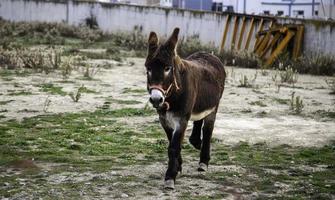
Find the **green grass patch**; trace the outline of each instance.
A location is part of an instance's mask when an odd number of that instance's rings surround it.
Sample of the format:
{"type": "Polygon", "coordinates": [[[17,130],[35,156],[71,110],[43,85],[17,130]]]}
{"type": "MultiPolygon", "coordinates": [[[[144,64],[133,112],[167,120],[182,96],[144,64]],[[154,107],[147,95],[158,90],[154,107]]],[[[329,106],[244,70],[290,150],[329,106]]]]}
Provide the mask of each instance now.
{"type": "Polygon", "coordinates": [[[80,92],[83,93],[88,93],[97,94],[98,92],[94,90],[88,88],[84,86],[80,87],[80,92]]]}
{"type": "Polygon", "coordinates": [[[331,180],[335,180],[335,159],[335,143],[333,140],[330,144],[320,148],[314,147],[292,147],[285,145],[274,147],[270,147],[263,143],[254,145],[250,145],[246,143],[240,143],[232,148],[222,145],[215,145],[212,156],[212,164],[223,166],[225,165],[236,166],[236,170],[218,171],[208,174],[209,178],[215,180],[221,184],[228,185],[234,187],[241,188],[251,193],[253,192],[262,193],[265,199],[272,198],[276,199],[280,198],[289,199],[309,199],[318,194],[320,194],[328,198],[335,193],[335,183],[331,180]],[[282,183],[291,189],[279,195],[278,192],[282,183]],[[241,167],[245,170],[240,170],[241,167]]]}
{"type": "Polygon", "coordinates": [[[6,101],[0,101],[0,105],[5,105],[9,103],[15,101],[13,100],[8,100],[6,101]]]}
{"type": "Polygon", "coordinates": [[[267,105],[261,101],[256,101],[248,103],[251,105],[256,105],[262,107],[267,107],[267,105]]]}
{"type": "Polygon", "coordinates": [[[280,104],[287,105],[290,103],[290,99],[285,99],[277,98],[273,98],[274,101],[280,104]]]}
{"type": "Polygon", "coordinates": [[[59,95],[64,96],[68,94],[62,90],[62,87],[53,85],[52,83],[47,83],[45,84],[40,85],[41,88],[40,91],[49,93],[55,95],[59,95]]]}
{"type": "Polygon", "coordinates": [[[115,99],[111,97],[109,97],[105,99],[107,100],[107,101],[111,103],[114,103],[126,105],[130,105],[141,104],[142,102],[135,100],[129,100],[115,99]]]}
{"type": "Polygon", "coordinates": [[[147,90],[143,89],[136,89],[128,88],[124,88],[122,93],[131,93],[140,94],[144,94],[148,91],[147,90]]]}
{"type": "MultiPolygon", "coordinates": [[[[12,160],[28,158],[34,158],[38,160],[57,162],[62,162],[77,163],[84,162],[82,156],[111,156],[116,163],[129,164],[133,164],[136,162],[147,162],[147,160],[136,161],[136,155],[139,153],[159,155],[152,152],[160,153],[162,149],[157,147],[161,143],[155,143],[149,144],[144,140],[138,138],[145,138],[151,136],[158,136],[156,133],[160,126],[156,126],[154,134],[147,132],[144,134],[136,129],[117,122],[113,118],[118,117],[147,116],[154,112],[142,109],[125,108],[127,109],[113,110],[105,112],[99,110],[95,112],[74,113],[51,115],[43,115],[25,119],[21,122],[12,120],[5,122],[0,125],[0,131],[2,134],[0,140],[0,164],[6,163],[12,160]]],[[[158,135],[163,138],[165,134],[158,135]]]]}
{"type": "Polygon", "coordinates": [[[14,91],[12,90],[7,91],[9,92],[8,95],[11,96],[21,96],[32,95],[33,93],[29,91],[21,90],[14,90],[14,91]]]}

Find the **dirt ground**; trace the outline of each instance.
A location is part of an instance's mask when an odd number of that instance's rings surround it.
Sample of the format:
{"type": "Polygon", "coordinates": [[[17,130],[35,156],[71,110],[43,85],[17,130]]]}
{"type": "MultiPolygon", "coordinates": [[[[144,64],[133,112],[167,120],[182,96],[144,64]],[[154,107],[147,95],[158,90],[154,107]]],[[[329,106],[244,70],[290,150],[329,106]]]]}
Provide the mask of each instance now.
{"type": "MultiPolygon", "coordinates": [[[[297,84],[282,84],[278,93],[278,88],[272,78],[277,72],[269,69],[264,77],[259,70],[225,67],[228,74],[226,86],[220,105],[215,126],[214,137],[218,138],[225,144],[233,145],[242,141],[253,144],[265,142],[270,145],[277,145],[286,144],[294,146],[322,146],[335,138],[335,124],[333,118],[327,119],[318,117],[317,112],[334,112],[335,95],[329,95],[330,91],[325,81],[331,77],[305,75],[299,75],[297,84]],[[294,115],[290,113],[288,102],[291,98],[292,91],[303,99],[304,109],[301,115],[294,115]],[[242,76],[246,75],[249,79],[253,79],[256,73],[257,79],[251,82],[253,88],[239,87],[242,76]]],[[[134,107],[144,107],[148,102],[148,96],[145,91],[146,87],[145,70],[143,66],[144,59],[130,58],[129,61],[134,62],[134,66],[125,65],[112,67],[112,69],[102,69],[94,76],[94,80],[80,80],[81,72],[76,72],[68,79],[68,83],[62,83],[63,79],[59,74],[34,74],[24,77],[17,77],[9,81],[1,81],[0,90],[2,101],[11,101],[0,108],[8,111],[2,114],[7,118],[1,119],[19,119],[44,114],[44,105],[47,99],[51,101],[46,111],[50,113],[77,112],[86,110],[92,111],[104,104],[106,98],[111,97],[115,99],[126,100],[135,100],[142,103],[129,106],[134,107]],[[40,91],[40,84],[52,83],[61,87],[64,92],[74,92],[82,85],[96,92],[82,95],[80,101],[74,104],[68,96],[52,95],[40,91]],[[6,94],[15,91],[31,91],[34,95],[12,96],[6,94]],[[126,93],[129,89],[139,90],[138,94],[126,93]]],[[[126,105],[112,103],[112,108],[116,109],[126,105]]],[[[94,62],[109,62],[105,60],[98,60],[94,62]]],[[[139,123],[144,119],[139,118],[137,122],[130,123],[139,123]]],[[[157,120],[157,116],[149,120],[157,120]]]]}
{"type": "MultiPolygon", "coordinates": [[[[177,180],[175,191],[163,191],[163,178],[166,167],[166,158],[143,165],[133,164],[125,167],[120,166],[100,172],[95,171],[93,166],[73,167],[65,163],[25,160],[21,162],[32,162],[32,167],[17,167],[16,164],[4,165],[0,167],[1,192],[0,199],[34,199],[38,197],[44,197],[60,199],[67,198],[96,199],[190,199],[233,199],[284,198],[292,189],[292,184],[300,183],[299,179],[291,182],[279,181],[270,182],[274,193],[268,191],[266,180],[262,189],[254,191],[252,185],[267,176],[288,175],[292,170],[309,173],[317,173],[329,170],[333,170],[322,164],[309,165],[305,163],[286,169],[277,169],[269,168],[262,170],[262,174],[254,170],[250,160],[244,164],[236,162],[226,163],[217,159],[220,151],[228,153],[228,157],[240,156],[228,152],[236,145],[245,152],[251,151],[259,145],[263,148],[275,148],[288,146],[294,148],[321,148],[335,140],[335,121],[334,117],[335,107],[335,96],[331,95],[326,80],[334,77],[299,75],[297,83],[293,84],[282,83],[278,89],[279,82],[272,80],[277,72],[272,70],[260,70],[225,67],[228,74],[224,93],[218,113],[214,131],[214,160],[207,173],[201,174],[197,172],[198,152],[189,149],[188,139],[185,139],[184,164],[183,172],[177,180]],[[303,100],[304,108],[299,115],[289,109],[292,91],[303,100]],[[241,88],[240,80],[244,75],[249,78],[250,86],[241,88]],[[26,168],[39,169],[27,172],[26,168]],[[4,195],[5,191],[13,191],[8,195],[4,195]],[[246,143],[252,147],[242,146],[246,143]],[[73,197],[69,192],[76,193],[73,197]]],[[[126,63],[121,65],[111,63],[112,68],[100,70],[91,80],[82,79],[82,70],[74,71],[66,81],[57,71],[49,74],[34,73],[21,76],[4,76],[0,77],[1,124],[13,120],[22,121],[36,116],[63,113],[80,113],[84,111],[94,112],[108,103],[111,109],[134,108],[143,109],[148,103],[144,63],[143,58],[128,58],[126,63]],[[89,90],[82,94],[80,100],[76,103],[65,93],[76,92],[82,85],[89,90]],[[43,90],[45,84],[53,84],[53,87],[59,87],[65,94],[43,90]]],[[[142,124],[158,124],[158,115],[148,115],[146,116],[116,118],[117,122],[138,130],[142,124]]],[[[335,184],[332,180],[322,184],[330,190],[322,191],[326,198],[335,198],[333,189],[335,184]]],[[[293,185],[298,188],[303,187],[302,191],[308,191],[312,186],[293,185]]],[[[110,159],[94,156],[90,159],[110,159]]],[[[190,122],[187,135],[189,135],[192,127],[190,122]]],[[[105,60],[96,60],[93,62],[110,62],[105,60]]],[[[294,194],[290,193],[290,198],[294,198],[294,194]]]]}

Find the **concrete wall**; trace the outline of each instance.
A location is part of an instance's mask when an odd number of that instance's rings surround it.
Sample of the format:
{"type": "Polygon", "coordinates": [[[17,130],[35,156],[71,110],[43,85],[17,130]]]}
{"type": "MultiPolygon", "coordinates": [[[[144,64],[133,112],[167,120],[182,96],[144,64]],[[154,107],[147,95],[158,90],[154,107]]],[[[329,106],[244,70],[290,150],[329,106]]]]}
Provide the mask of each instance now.
{"type": "MultiPolygon", "coordinates": [[[[84,19],[92,15],[96,16],[99,26],[102,30],[110,32],[133,31],[135,27],[141,27],[145,36],[152,31],[156,31],[160,36],[167,37],[175,27],[181,27],[181,37],[188,37],[198,35],[200,39],[203,43],[208,43],[220,46],[225,25],[228,13],[218,13],[182,10],[154,7],[124,5],[120,4],[116,4],[85,2],[50,0],[48,1],[42,0],[0,0],[0,16],[5,19],[13,21],[29,21],[66,22],[73,25],[77,25],[84,23],[84,19]]],[[[305,23],[305,37],[304,46],[305,50],[314,50],[333,55],[335,51],[335,22],[320,23],[317,21],[307,21],[299,19],[294,19],[280,18],[279,21],[285,23],[289,22],[294,23],[305,23]]],[[[252,39],[248,51],[252,51],[255,40],[255,35],[258,29],[260,17],[247,15],[237,15],[240,23],[237,33],[236,43],[238,42],[241,26],[241,19],[246,16],[246,26],[241,49],[242,51],[245,45],[247,32],[249,31],[251,17],[256,17],[256,26],[254,27],[252,39]]],[[[225,45],[225,49],[230,49],[233,36],[234,20],[234,14],[229,22],[229,29],[225,45]]],[[[270,24],[266,19],[265,28],[270,24]]]]}

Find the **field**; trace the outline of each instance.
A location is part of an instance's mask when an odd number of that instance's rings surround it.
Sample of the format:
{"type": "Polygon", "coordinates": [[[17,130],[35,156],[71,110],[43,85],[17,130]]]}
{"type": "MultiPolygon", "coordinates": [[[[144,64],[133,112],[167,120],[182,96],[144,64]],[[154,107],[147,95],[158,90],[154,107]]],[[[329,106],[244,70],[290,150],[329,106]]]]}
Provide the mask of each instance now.
{"type": "MultiPolygon", "coordinates": [[[[131,51],[116,45],[111,47],[102,42],[93,42],[83,48],[84,39],[65,38],[64,44],[58,44],[51,49],[49,45],[23,42],[21,37],[9,37],[14,43],[23,45],[31,53],[40,48],[45,52],[61,52],[62,63],[57,69],[33,68],[22,67],[13,69],[0,69],[0,198],[19,199],[115,199],[119,198],[132,199],[283,199],[335,199],[335,114],[334,77],[297,74],[289,69],[281,71],[226,67],[227,75],[226,86],[219,110],[212,140],[212,156],[208,172],[199,174],[196,170],[200,153],[189,144],[188,139],[191,129],[191,121],[183,145],[182,154],[184,159],[183,172],[177,179],[175,191],[163,190],[163,179],[167,163],[167,140],[165,134],[159,124],[157,115],[148,102],[143,52],[131,51]],[[78,56],[82,57],[75,61],[70,61],[78,56]]],[[[54,53],[51,60],[56,60],[54,53]]]]}

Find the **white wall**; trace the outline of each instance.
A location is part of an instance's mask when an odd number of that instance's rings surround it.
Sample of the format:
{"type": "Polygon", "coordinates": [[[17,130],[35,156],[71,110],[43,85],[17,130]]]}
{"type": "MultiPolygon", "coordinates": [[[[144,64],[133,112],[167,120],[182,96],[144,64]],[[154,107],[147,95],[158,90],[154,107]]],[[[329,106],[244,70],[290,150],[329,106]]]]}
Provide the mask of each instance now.
{"type": "MultiPolygon", "coordinates": [[[[167,37],[175,27],[181,27],[181,37],[188,37],[198,35],[202,43],[210,43],[216,46],[220,46],[227,16],[227,13],[220,13],[192,11],[155,7],[137,6],[88,2],[75,2],[63,3],[40,0],[0,0],[0,16],[5,19],[13,21],[35,21],[58,22],[66,21],[70,24],[77,25],[84,22],[84,20],[92,14],[96,16],[99,27],[104,31],[113,32],[118,32],[133,31],[135,27],[141,27],[144,35],[148,35],[151,31],[155,31],[161,36],[167,37]]],[[[328,54],[334,55],[335,49],[335,31],[332,25],[324,25],[331,22],[313,23],[297,19],[278,19],[284,23],[305,23],[305,37],[303,46],[306,50],[311,51],[316,50],[328,54]]],[[[233,34],[233,18],[230,21],[225,49],[230,49],[231,42],[233,34]]],[[[255,39],[255,35],[258,28],[258,23],[255,25],[252,38],[248,51],[252,51],[255,39]]],[[[249,15],[246,25],[245,33],[248,32],[250,25],[250,17],[249,15]]],[[[244,46],[246,34],[242,44],[242,51],[244,46]]],[[[239,34],[242,22],[238,28],[238,35],[239,34]]]]}

